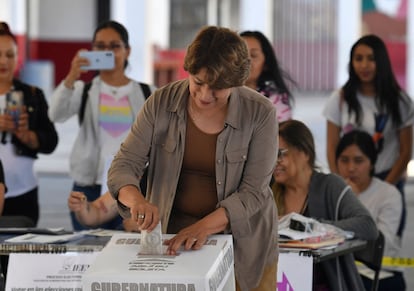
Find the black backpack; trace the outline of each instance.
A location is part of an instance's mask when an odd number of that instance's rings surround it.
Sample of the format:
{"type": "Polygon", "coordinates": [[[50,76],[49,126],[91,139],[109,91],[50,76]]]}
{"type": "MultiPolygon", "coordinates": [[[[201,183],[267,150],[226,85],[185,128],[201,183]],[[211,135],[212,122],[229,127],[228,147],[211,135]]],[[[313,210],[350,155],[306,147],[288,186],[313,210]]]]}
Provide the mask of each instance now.
{"type": "MultiPolygon", "coordinates": [[[[84,117],[85,110],[86,104],[88,97],[88,92],[92,84],[91,82],[87,83],[86,83],[84,87],[81,99],[81,104],[78,115],[79,125],[81,125],[83,121],[84,117]]],[[[144,83],[139,83],[144,94],[145,99],[146,99],[151,95],[151,91],[149,85],[144,83]]]]}

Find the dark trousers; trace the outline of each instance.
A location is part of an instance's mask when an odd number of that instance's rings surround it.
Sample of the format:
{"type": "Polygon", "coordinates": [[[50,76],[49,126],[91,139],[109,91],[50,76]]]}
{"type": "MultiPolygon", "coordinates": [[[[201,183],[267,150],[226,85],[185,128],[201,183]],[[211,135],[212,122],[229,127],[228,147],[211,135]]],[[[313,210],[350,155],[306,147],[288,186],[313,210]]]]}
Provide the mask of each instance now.
{"type": "MultiPolygon", "coordinates": [[[[90,202],[95,200],[100,197],[101,191],[101,185],[83,186],[77,185],[75,182],[72,190],[75,191],[83,192],[84,194],[90,202]]],[[[99,226],[98,227],[98,228],[109,229],[123,229],[122,220],[121,216],[119,215],[112,220],[106,223],[99,226]]],[[[81,230],[89,229],[90,228],[86,227],[78,222],[74,213],[72,212],[70,213],[72,225],[74,230],[78,231],[81,230]]]]}
{"type": "Polygon", "coordinates": [[[37,187],[33,189],[22,195],[15,197],[5,198],[4,205],[3,216],[24,216],[29,217],[33,221],[34,225],[37,225],[39,217],[38,189],[37,187]]]}

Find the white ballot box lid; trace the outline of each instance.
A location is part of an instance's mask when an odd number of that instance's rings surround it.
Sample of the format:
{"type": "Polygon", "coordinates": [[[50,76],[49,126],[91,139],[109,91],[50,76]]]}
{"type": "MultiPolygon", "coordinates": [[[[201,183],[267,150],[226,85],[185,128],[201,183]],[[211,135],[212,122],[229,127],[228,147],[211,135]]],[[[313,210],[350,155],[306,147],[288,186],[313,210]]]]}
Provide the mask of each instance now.
{"type": "MultiPolygon", "coordinates": [[[[124,290],[171,290],[190,291],[195,290],[200,291],[204,290],[235,291],[233,243],[231,235],[213,235],[209,237],[205,244],[200,250],[181,251],[177,256],[159,255],[140,255],[140,233],[124,233],[114,235],[90,267],[84,274],[82,280],[83,291],[124,290]]],[[[174,235],[163,234],[163,240],[173,237],[174,235]]]]}

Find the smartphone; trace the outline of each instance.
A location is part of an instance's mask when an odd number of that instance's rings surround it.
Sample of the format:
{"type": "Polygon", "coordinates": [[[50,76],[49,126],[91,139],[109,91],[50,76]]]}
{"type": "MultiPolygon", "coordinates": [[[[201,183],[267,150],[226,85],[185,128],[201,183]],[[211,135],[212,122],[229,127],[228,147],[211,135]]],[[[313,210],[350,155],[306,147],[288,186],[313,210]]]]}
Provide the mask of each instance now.
{"type": "Polygon", "coordinates": [[[20,91],[11,91],[6,94],[6,112],[11,115],[14,121],[15,125],[16,129],[17,128],[20,115],[23,105],[24,101],[23,100],[23,93],[20,91]]]}
{"type": "Polygon", "coordinates": [[[81,66],[81,69],[86,70],[109,70],[114,68],[115,64],[113,51],[83,51],[79,53],[80,56],[88,59],[90,63],[88,66],[81,66]]]}

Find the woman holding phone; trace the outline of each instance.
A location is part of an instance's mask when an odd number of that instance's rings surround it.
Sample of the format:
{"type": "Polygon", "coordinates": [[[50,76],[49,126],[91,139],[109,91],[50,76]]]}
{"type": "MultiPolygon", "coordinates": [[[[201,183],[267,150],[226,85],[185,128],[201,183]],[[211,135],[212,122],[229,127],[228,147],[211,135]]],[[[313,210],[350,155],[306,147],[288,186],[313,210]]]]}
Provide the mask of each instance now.
{"type": "Polygon", "coordinates": [[[1,133],[0,158],[3,164],[7,191],[5,195],[3,216],[26,216],[32,220],[33,226],[37,224],[39,216],[38,191],[38,182],[34,172],[33,166],[38,153],[48,154],[54,151],[58,142],[58,136],[53,124],[49,119],[47,113],[48,107],[43,93],[40,89],[26,84],[14,78],[17,62],[17,44],[16,39],[5,22],[0,22],[0,129],[1,133]]]}
{"type": "MultiPolygon", "coordinates": [[[[92,51],[113,53],[114,59],[114,67],[98,70],[98,75],[88,84],[79,79],[81,75],[89,70],[95,70],[91,61],[87,56],[86,50],[80,50],[72,60],[70,69],[64,80],[60,83],[52,95],[49,111],[49,118],[56,122],[64,122],[75,115],[79,114],[80,128],[73,146],[70,158],[70,173],[74,183],[72,191],[83,192],[88,201],[95,201],[101,194],[101,187],[105,166],[112,158],[127,135],[135,117],[154,87],[132,80],[125,74],[131,49],[129,43],[128,30],[121,24],[114,21],[107,21],[97,26],[92,39],[92,51]]],[[[122,221],[119,216],[116,220],[99,227],[112,229],[118,228],[122,221]]],[[[85,229],[85,227],[78,223],[72,211],[71,214],[72,225],[75,230],[85,229]]]]}

